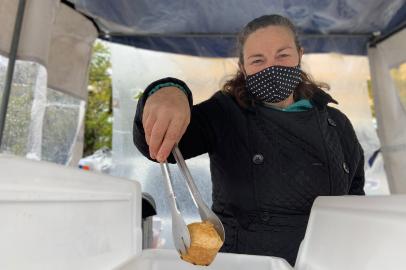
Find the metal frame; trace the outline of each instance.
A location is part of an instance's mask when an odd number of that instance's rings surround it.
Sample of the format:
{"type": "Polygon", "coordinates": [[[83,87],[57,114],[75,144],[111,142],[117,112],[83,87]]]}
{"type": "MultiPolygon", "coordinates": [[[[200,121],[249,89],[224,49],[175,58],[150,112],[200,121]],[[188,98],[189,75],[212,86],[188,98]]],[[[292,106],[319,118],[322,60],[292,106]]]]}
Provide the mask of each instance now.
{"type": "Polygon", "coordinates": [[[9,59],[8,63],[5,83],[0,110],[0,146],[1,148],[5,124],[7,111],[11,89],[14,72],[15,64],[17,58],[17,54],[21,32],[24,14],[26,4],[26,0],[19,0],[18,6],[14,28],[12,40],[10,48],[9,59]]]}

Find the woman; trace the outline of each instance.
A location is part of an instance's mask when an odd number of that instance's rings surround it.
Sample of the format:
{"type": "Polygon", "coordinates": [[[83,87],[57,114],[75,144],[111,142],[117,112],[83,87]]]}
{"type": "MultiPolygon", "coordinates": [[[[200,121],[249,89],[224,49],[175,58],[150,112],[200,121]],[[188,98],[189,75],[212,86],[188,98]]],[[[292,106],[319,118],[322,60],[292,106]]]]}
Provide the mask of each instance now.
{"type": "Polygon", "coordinates": [[[134,143],[144,155],[161,162],[167,159],[173,162],[170,152],[177,141],[185,159],[205,153],[209,154],[213,188],[213,210],[222,220],[227,235],[221,251],[227,252],[284,257],[291,265],[295,263],[299,246],[304,236],[312,203],[317,196],[354,194],[364,196],[364,163],[363,152],[350,122],[344,114],[328,105],[337,102],[299,68],[303,51],[299,43],[295,27],[287,18],[277,15],[267,15],[256,19],[247,24],[239,36],[239,70],[234,78],[227,82],[221,91],[203,103],[192,106],[192,95],[185,82],[172,78],[161,79],[148,86],[138,104],[134,127],[134,143]]]}

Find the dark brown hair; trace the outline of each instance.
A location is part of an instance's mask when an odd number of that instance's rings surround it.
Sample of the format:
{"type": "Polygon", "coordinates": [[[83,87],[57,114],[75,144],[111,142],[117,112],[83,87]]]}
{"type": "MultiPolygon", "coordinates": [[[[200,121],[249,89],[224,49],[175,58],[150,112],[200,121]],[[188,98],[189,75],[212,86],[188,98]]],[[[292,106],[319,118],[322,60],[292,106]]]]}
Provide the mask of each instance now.
{"type": "MultiPolygon", "coordinates": [[[[301,47],[296,28],[290,20],[280,15],[264,15],[249,22],[242,30],[238,36],[237,43],[237,53],[239,60],[239,66],[242,66],[244,62],[243,53],[244,44],[249,36],[251,34],[259,29],[271,26],[282,26],[288,28],[293,34],[296,47],[299,53],[301,47]]],[[[240,70],[238,70],[234,77],[227,81],[223,86],[222,90],[232,95],[242,107],[246,107],[254,102],[253,98],[249,96],[245,88],[245,78],[244,73],[240,70]]],[[[301,73],[302,81],[295,90],[293,96],[295,101],[304,98],[308,99],[312,97],[314,93],[321,91],[321,88],[328,90],[329,86],[325,83],[315,82],[307,73],[302,70],[301,73]]]]}

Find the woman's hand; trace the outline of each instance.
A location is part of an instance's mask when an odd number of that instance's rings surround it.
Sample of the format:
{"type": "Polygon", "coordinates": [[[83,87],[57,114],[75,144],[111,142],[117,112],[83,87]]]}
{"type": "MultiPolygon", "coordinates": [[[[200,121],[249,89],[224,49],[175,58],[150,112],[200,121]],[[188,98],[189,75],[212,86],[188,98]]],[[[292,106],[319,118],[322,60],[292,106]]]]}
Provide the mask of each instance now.
{"type": "Polygon", "coordinates": [[[149,146],[150,157],[160,162],[165,161],[169,155],[175,144],[179,142],[190,122],[190,108],[188,99],[184,92],[175,87],[164,87],[149,97],[146,102],[144,108],[142,121],[145,133],[145,137],[146,141],[149,146]]]}

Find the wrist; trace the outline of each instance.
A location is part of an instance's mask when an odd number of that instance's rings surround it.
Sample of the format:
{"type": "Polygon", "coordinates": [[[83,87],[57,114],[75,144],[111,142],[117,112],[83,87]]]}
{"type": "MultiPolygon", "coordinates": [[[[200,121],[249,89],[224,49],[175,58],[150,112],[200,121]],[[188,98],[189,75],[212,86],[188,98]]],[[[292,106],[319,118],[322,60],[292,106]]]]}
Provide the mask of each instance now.
{"type": "Polygon", "coordinates": [[[187,91],[181,85],[171,82],[165,82],[167,83],[162,83],[157,85],[152,89],[148,92],[148,97],[150,96],[159,90],[165,87],[175,87],[180,90],[186,95],[187,95],[187,91]]]}

